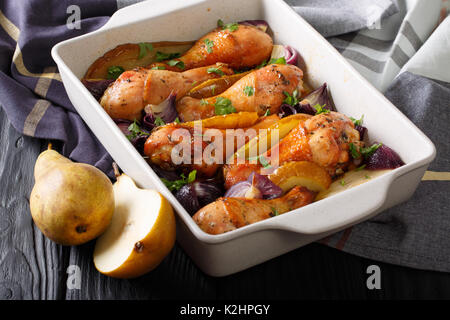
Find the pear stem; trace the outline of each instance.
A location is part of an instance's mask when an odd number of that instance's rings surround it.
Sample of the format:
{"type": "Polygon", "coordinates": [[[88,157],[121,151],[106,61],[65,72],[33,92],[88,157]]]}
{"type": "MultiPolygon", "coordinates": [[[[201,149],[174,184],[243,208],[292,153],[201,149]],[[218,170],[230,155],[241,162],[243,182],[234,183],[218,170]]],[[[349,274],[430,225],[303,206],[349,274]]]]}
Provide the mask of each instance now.
{"type": "Polygon", "coordinates": [[[116,162],[113,162],[112,164],[115,176],[117,179],[120,175],[119,168],[116,162]]]}
{"type": "Polygon", "coordinates": [[[52,144],[50,141],[48,144],[48,150],[52,150],[52,144]]]}

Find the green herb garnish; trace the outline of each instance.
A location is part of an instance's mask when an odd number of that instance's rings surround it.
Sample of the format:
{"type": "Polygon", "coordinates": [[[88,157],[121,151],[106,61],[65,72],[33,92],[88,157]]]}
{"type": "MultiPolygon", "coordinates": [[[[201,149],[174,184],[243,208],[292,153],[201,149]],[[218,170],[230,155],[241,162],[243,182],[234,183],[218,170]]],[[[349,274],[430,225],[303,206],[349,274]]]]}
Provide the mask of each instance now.
{"type": "Polygon", "coordinates": [[[359,167],[355,169],[355,171],[359,171],[363,170],[366,166],[366,164],[364,164],[359,167]]]}
{"type": "Polygon", "coordinates": [[[253,96],[254,92],[254,88],[251,86],[245,86],[244,90],[243,91],[245,95],[249,97],[252,96],[253,96]]]}
{"type": "Polygon", "coordinates": [[[206,39],[204,40],[207,50],[208,53],[212,53],[213,51],[212,49],[214,45],[214,42],[208,39],[206,39]]]}
{"type": "Polygon", "coordinates": [[[382,144],[373,144],[372,146],[368,147],[363,147],[359,148],[352,143],[349,144],[349,149],[351,154],[354,159],[357,159],[363,156],[366,158],[371,156],[378,148],[382,146],[382,144]]]}
{"type": "Polygon", "coordinates": [[[271,206],[272,216],[278,216],[279,214],[278,210],[276,208],[272,207],[271,206]]]}
{"type": "Polygon", "coordinates": [[[218,115],[224,115],[236,112],[236,110],[233,106],[231,102],[232,101],[228,99],[223,97],[217,97],[215,104],[214,103],[215,109],[215,114],[218,115]]]}
{"type": "Polygon", "coordinates": [[[317,104],[312,108],[316,109],[316,115],[322,114],[326,114],[330,113],[330,110],[329,109],[325,109],[326,104],[323,105],[317,104]]]}
{"type": "Polygon", "coordinates": [[[112,66],[108,68],[107,73],[107,78],[110,79],[114,79],[114,80],[118,78],[125,70],[120,66],[112,66]]]}
{"type": "Polygon", "coordinates": [[[357,159],[361,157],[361,154],[359,152],[357,147],[352,143],[349,144],[349,149],[351,154],[354,159],[357,159]]]}
{"type": "Polygon", "coordinates": [[[283,91],[283,93],[286,97],[283,102],[292,106],[294,106],[299,103],[298,96],[298,91],[299,90],[295,89],[292,94],[291,96],[288,91],[283,91]]]}
{"type": "Polygon", "coordinates": [[[181,122],[179,119],[179,117],[176,117],[174,121],[175,123],[180,124],[181,122]]]}
{"type": "Polygon", "coordinates": [[[215,93],[216,85],[212,85],[211,88],[211,92],[214,97],[215,93]]]}
{"type": "Polygon", "coordinates": [[[276,59],[274,58],[273,58],[267,63],[270,64],[281,64],[285,65],[286,64],[286,60],[285,57],[281,57],[276,59]]]}
{"type": "Polygon", "coordinates": [[[179,58],[181,54],[179,53],[167,53],[159,52],[160,51],[156,52],[156,60],[159,62],[166,60],[172,59],[179,58]]]}
{"type": "Polygon", "coordinates": [[[346,182],[343,180],[341,180],[340,183],[342,186],[345,186],[346,182]]]}
{"type": "Polygon", "coordinates": [[[184,69],[185,68],[185,64],[182,61],[178,60],[171,60],[166,63],[170,66],[175,66],[181,69],[184,69]]]}
{"type": "Polygon", "coordinates": [[[223,31],[224,30],[230,30],[228,31],[233,32],[237,30],[238,30],[239,26],[239,24],[237,23],[229,23],[222,26],[223,31]]]}
{"type": "Polygon", "coordinates": [[[130,141],[134,139],[139,136],[143,135],[147,135],[148,137],[149,133],[148,132],[142,131],[138,122],[136,121],[138,120],[133,120],[135,121],[128,126],[128,131],[131,133],[125,136],[130,140],[130,141]]]}
{"type": "Polygon", "coordinates": [[[202,106],[208,105],[209,104],[205,99],[201,99],[200,104],[202,106]]]}
{"type": "Polygon", "coordinates": [[[267,109],[264,115],[262,116],[268,116],[272,113],[270,113],[270,109],[267,109]]]}
{"type": "Polygon", "coordinates": [[[358,118],[358,120],[352,117],[350,117],[350,119],[353,123],[355,127],[356,126],[358,125],[358,126],[362,125],[364,116],[363,114],[359,120],[358,118]]]}
{"type": "Polygon", "coordinates": [[[194,182],[196,178],[196,170],[194,170],[189,173],[187,179],[184,174],[180,174],[181,179],[173,181],[168,180],[164,178],[161,178],[161,180],[166,186],[170,191],[177,191],[186,184],[194,182]]]}
{"type": "Polygon", "coordinates": [[[223,66],[218,66],[220,67],[211,67],[207,69],[207,73],[212,74],[210,73],[215,73],[221,76],[225,75],[225,73],[221,70],[219,69],[223,66]]]}
{"type": "Polygon", "coordinates": [[[163,70],[167,69],[163,66],[154,66],[156,67],[152,67],[151,70],[163,70]]]}
{"type": "Polygon", "coordinates": [[[156,126],[161,126],[166,124],[164,120],[160,117],[156,117],[154,122],[156,126]]]}
{"type": "Polygon", "coordinates": [[[142,59],[143,57],[147,55],[148,51],[153,51],[153,48],[152,44],[148,43],[138,43],[139,47],[139,54],[138,59],[142,59]]]}
{"type": "Polygon", "coordinates": [[[217,22],[217,26],[220,27],[222,27],[223,29],[224,23],[220,18],[217,22]]]}
{"type": "Polygon", "coordinates": [[[373,144],[373,145],[369,147],[365,147],[361,148],[360,149],[361,154],[365,157],[370,157],[378,148],[382,146],[381,142],[380,144],[373,144]]]}

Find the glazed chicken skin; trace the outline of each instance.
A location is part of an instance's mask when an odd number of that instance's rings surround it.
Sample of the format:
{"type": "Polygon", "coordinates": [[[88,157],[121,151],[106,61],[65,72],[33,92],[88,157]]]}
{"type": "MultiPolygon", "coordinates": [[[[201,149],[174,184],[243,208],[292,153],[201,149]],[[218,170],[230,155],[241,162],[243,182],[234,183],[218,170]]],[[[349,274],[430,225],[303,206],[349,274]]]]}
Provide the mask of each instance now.
{"type": "Polygon", "coordinates": [[[199,210],[193,217],[194,220],[201,229],[207,233],[212,234],[219,234],[231,231],[244,226],[302,207],[313,202],[316,193],[309,191],[307,188],[296,186],[292,190],[282,197],[270,200],[241,198],[220,198],[199,210]]]}
{"type": "MultiPolygon", "coordinates": [[[[331,112],[326,114],[322,113],[302,122],[290,132],[287,136],[282,139],[278,145],[278,153],[279,165],[289,162],[296,161],[310,161],[315,163],[326,169],[332,178],[344,173],[344,169],[348,166],[350,158],[349,151],[349,144],[352,143],[356,146],[361,144],[359,133],[354,127],[353,123],[349,118],[342,114],[337,112],[331,112]]],[[[258,172],[263,168],[261,164],[243,163],[245,164],[229,164],[224,166],[225,187],[228,189],[233,185],[248,178],[252,172],[258,172]]],[[[272,150],[268,150],[267,157],[271,155],[272,150]]]]}
{"type": "Polygon", "coordinates": [[[245,111],[250,112],[257,112],[261,117],[269,110],[271,114],[276,114],[286,97],[284,92],[291,94],[294,90],[303,91],[302,70],[295,66],[289,65],[272,64],[250,73],[239,80],[224,92],[216,96],[204,99],[196,99],[188,96],[179,100],[176,107],[182,121],[190,121],[208,118],[215,115],[215,104],[219,97],[230,100],[233,107],[239,112],[245,111]],[[253,91],[249,94],[246,88],[251,88],[253,91]]]}
{"type": "MultiPolygon", "coordinates": [[[[217,28],[204,36],[197,41],[192,48],[179,58],[173,60],[183,62],[186,70],[210,65],[220,62],[228,64],[231,68],[239,70],[240,69],[253,67],[268,59],[271,54],[273,46],[272,38],[265,32],[255,27],[246,25],[239,25],[237,30],[233,31],[227,29],[217,28]]],[[[167,70],[180,71],[177,67],[168,65],[165,60],[164,62],[150,64],[149,68],[156,67],[165,67],[167,70]]]]}
{"type": "MultiPolygon", "coordinates": [[[[194,158],[196,149],[202,153],[209,143],[202,138],[195,140],[195,136],[194,127],[184,125],[175,123],[171,123],[159,128],[158,130],[153,131],[146,141],[144,147],[144,153],[148,158],[151,163],[169,171],[175,170],[176,167],[181,168],[185,168],[189,171],[196,170],[200,176],[209,177],[213,176],[217,171],[219,167],[219,163],[207,163],[203,161],[197,165],[194,158]],[[180,150],[190,150],[190,155],[189,159],[185,158],[177,164],[174,163],[174,159],[172,155],[172,151],[176,146],[180,146],[180,150]]],[[[180,158],[186,156],[180,153],[180,158]]]]}
{"type": "Polygon", "coordinates": [[[220,67],[223,73],[228,75],[235,73],[224,64],[218,64],[211,66],[188,70],[182,73],[165,70],[151,70],[140,68],[124,72],[119,76],[117,80],[108,87],[102,97],[100,103],[107,113],[113,118],[119,119],[138,120],[142,119],[142,112],[147,104],[152,104],[156,105],[161,103],[172,93],[176,94],[178,98],[182,97],[197,84],[206,80],[221,77],[217,74],[208,72],[208,67],[220,67]]]}
{"type": "Polygon", "coordinates": [[[165,170],[173,171],[176,168],[186,168],[186,171],[197,170],[198,176],[209,177],[213,176],[228,157],[257,134],[257,130],[265,125],[269,125],[271,121],[265,123],[258,123],[254,126],[248,128],[238,129],[236,136],[226,134],[226,130],[222,130],[213,128],[202,128],[202,133],[197,133],[192,126],[182,124],[171,123],[161,127],[151,133],[144,146],[144,153],[148,158],[151,163],[160,167],[165,170]],[[184,158],[182,163],[174,163],[174,159],[172,155],[173,150],[177,145],[179,149],[190,150],[190,159],[184,158]],[[202,157],[200,161],[195,161],[195,153],[196,149],[202,157]],[[246,134],[248,129],[253,129],[252,134],[246,134]],[[216,154],[215,150],[222,150],[222,154],[216,154]],[[231,145],[231,148],[227,147],[231,145]]]}

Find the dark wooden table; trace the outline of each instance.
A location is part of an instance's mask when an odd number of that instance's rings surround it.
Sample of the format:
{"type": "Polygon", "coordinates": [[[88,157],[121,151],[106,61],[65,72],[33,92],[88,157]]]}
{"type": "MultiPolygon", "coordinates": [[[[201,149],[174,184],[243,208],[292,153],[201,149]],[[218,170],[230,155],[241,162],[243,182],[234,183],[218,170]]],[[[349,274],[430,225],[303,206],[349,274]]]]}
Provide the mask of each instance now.
{"type": "Polygon", "coordinates": [[[178,244],[156,270],[142,277],[131,280],[117,280],[103,276],[95,270],[92,260],[93,242],[77,247],[62,247],[45,238],[33,223],[29,210],[28,199],[34,182],[33,177],[34,162],[43,146],[43,141],[22,136],[9,123],[0,107],[0,191],[0,299],[246,299],[409,299],[450,298],[450,274],[417,270],[378,262],[350,255],[319,244],[309,245],[237,274],[222,278],[208,277],[199,270],[178,244]],[[366,269],[374,263],[381,268],[381,290],[368,290],[366,284],[367,276],[366,269]],[[74,289],[67,285],[69,266],[79,266],[81,278],[81,289],[74,289]]]}

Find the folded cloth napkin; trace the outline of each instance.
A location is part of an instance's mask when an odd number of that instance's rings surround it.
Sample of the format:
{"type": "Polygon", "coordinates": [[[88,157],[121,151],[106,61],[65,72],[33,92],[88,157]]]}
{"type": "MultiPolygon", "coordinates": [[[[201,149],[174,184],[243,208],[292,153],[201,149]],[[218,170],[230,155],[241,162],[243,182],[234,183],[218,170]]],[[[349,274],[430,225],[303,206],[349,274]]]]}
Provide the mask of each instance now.
{"type": "MultiPolygon", "coordinates": [[[[449,67],[450,45],[450,22],[448,18],[432,33],[437,25],[442,0],[285,0],[327,38],[358,71],[370,81],[434,141],[439,154],[412,199],[406,203],[384,212],[372,219],[322,240],[325,244],[355,254],[382,261],[424,269],[450,271],[450,250],[448,232],[450,225],[450,172],[450,147],[447,142],[449,133],[450,71],[449,67]]],[[[63,153],[76,161],[93,164],[109,174],[112,160],[78,115],[69,101],[50,53],[51,47],[62,40],[92,31],[102,26],[115,10],[141,0],[30,0],[23,2],[5,0],[0,3],[0,102],[13,126],[23,134],[40,138],[60,140],[64,143],[63,153]],[[81,20],[76,20],[77,12],[81,20]]]]}

